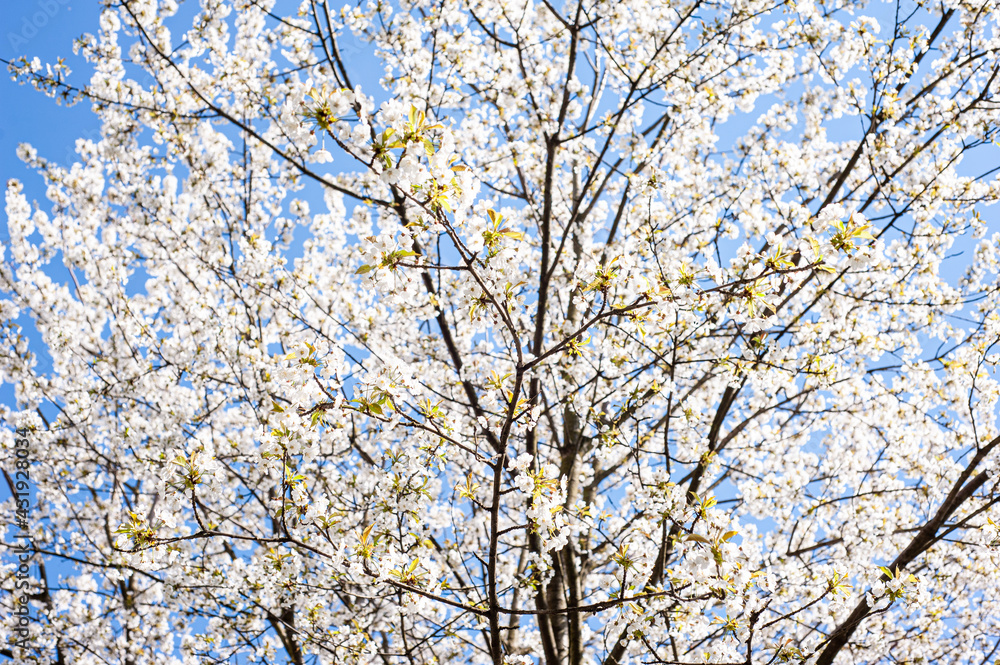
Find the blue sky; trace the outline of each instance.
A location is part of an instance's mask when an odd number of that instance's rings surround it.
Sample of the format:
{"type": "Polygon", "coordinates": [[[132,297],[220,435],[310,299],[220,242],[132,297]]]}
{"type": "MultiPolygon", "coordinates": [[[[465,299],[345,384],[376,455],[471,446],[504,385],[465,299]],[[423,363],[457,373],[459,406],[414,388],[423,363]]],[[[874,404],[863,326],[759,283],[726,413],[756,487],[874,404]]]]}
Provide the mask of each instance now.
{"type": "MultiPolygon", "coordinates": [[[[85,104],[63,107],[29,87],[16,85],[5,72],[0,88],[0,173],[4,182],[13,177],[23,180],[30,198],[43,198],[44,192],[40,178],[31,176],[14,154],[19,142],[28,142],[35,146],[42,155],[58,161],[66,161],[71,158],[75,140],[90,131],[97,132],[98,123],[85,104]]],[[[0,57],[7,61],[22,55],[39,57],[42,62],[52,61],[61,56],[78,65],[83,63],[72,55],[73,40],[85,31],[96,32],[99,10],[99,4],[91,0],[0,0],[0,57]]],[[[71,65],[80,74],[84,74],[84,67],[71,65]]]]}
{"type": "MultiPolygon", "coordinates": [[[[19,85],[11,80],[4,65],[4,75],[0,83],[0,182],[4,184],[14,177],[23,183],[27,197],[46,207],[44,182],[40,176],[26,168],[16,155],[18,143],[31,143],[42,156],[62,163],[71,162],[76,139],[89,134],[96,137],[100,125],[85,103],[70,107],[60,106],[51,99],[28,86],[19,85]]],[[[85,63],[72,55],[73,40],[85,31],[96,31],[100,5],[92,0],[0,0],[0,58],[9,61],[19,56],[38,57],[42,62],[54,61],[62,55],[80,75],[85,73],[85,63]]],[[[0,383],[0,404],[14,406],[13,390],[10,385],[0,383]]],[[[0,239],[7,240],[6,222],[0,228],[0,239]]]]}
{"type": "MultiPolygon", "coordinates": [[[[99,123],[85,103],[69,107],[56,105],[54,101],[30,87],[19,85],[11,81],[4,65],[4,75],[0,81],[0,181],[5,185],[9,179],[16,178],[22,182],[29,200],[36,200],[43,208],[47,207],[44,182],[39,175],[26,168],[16,155],[18,143],[27,142],[36,147],[41,155],[64,164],[73,159],[76,138],[98,135],[99,123]]],[[[44,63],[62,56],[72,63],[81,63],[72,54],[72,41],[82,33],[96,28],[100,6],[92,0],[0,0],[0,58],[9,61],[20,56],[39,57],[44,63]]],[[[15,407],[13,386],[0,382],[0,404],[15,407]]],[[[65,566],[49,562],[51,576],[69,572],[65,566]]],[[[10,496],[5,483],[0,483],[0,501],[10,496]]],[[[0,226],[0,240],[7,241],[6,219],[0,226]]],[[[44,352],[44,345],[35,344],[32,350],[44,352]]],[[[22,325],[30,332],[30,322],[24,321],[22,325]]],[[[84,73],[85,67],[77,67],[79,73],[84,73]]]]}

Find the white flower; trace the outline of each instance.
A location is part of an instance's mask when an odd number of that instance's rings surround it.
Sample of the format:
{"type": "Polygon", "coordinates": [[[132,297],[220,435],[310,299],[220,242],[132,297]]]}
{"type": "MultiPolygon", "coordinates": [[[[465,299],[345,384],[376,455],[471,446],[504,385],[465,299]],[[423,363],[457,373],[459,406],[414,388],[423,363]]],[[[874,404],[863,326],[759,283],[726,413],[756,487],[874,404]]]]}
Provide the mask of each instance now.
{"type": "MultiPolygon", "coordinates": [[[[536,663],[547,618],[526,615],[501,636],[488,629],[488,599],[529,610],[536,591],[564,606],[634,599],[590,614],[577,631],[554,630],[556,645],[592,659],[623,639],[622,660],[655,661],[676,649],[684,661],[800,660],[820,644],[802,625],[843,624],[858,602],[899,611],[862,625],[850,657],[867,663],[893,652],[935,663],[972,649],[967,636],[993,632],[992,562],[1000,533],[970,494],[953,514],[969,516],[962,542],[934,542],[924,579],[870,565],[899,557],[962,481],[965,464],[995,479],[1000,325],[1000,233],[992,235],[1000,180],[968,171],[964,149],[991,140],[1000,95],[973,54],[995,51],[994,16],[967,3],[946,3],[958,16],[930,35],[942,9],[930,6],[893,47],[873,19],[820,10],[817,0],[788,2],[769,20],[763,0],[738,0],[703,24],[669,1],[587,3],[591,38],[576,39],[546,2],[484,0],[473,5],[369,2],[327,13],[325,3],[204,0],[195,21],[170,19],[178,0],[134,0],[107,10],[77,45],[101,124],[62,159],[21,144],[16,153],[44,182],[8,183],[0,258],[0,381],[12,388],[0,402],[0,448],[35,506],[17,518],[45,545],[89,559],[52,597],[51,615],[68,626],[80,614],[101,610],[110,629],[91,634],[92,654],[116,650],[128,626],[132,651],[174,653],[168,634],[189,609],[225,601],[227,611],[178,636],[186,658],[279,659],[278,628],[236,643],[208,639],[289,614],[303,643],[325,639],[331,662],[375,662],[378,652],[476,661],[501,637],[508,665],[536,663]],[[124,578],[152,613],[105,601],[131,563],[156,575],[124,578]],[[952,620],[927,623],[956,596],[952,620]],[[120,516],[125,533],[102,531],[109,515],[120,516]],[[755,615],[761,639],[746,647],[755,615]],[[372,97],[352,85],[364,76],[372,97]]],[[[15,79],[60,96],[64,68],[28,56],[9,68],[15,79]]],[[[66,0],[36,0],[10,39],[28,41],[66,0]]]]}
{"type": "Polygon", "coordinates": [[[530,453],[524,452],[508,462],[508,466],[513,470],[523,470],[528,468],[533,460],[533,456],[530,453]]]}

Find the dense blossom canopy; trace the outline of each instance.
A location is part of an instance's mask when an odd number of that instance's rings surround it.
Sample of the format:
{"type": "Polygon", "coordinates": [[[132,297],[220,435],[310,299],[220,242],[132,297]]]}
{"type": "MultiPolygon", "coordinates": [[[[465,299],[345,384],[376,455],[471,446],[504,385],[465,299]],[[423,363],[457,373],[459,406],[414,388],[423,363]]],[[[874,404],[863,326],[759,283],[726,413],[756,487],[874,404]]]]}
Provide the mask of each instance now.
{"type": "MultiPolygon", "coordinates": [[[[23,662],[98,663],[454,663],[570,665],[636,663],[990,663],[1000,655],[998,365],[1000,240],[996,222],[1000,7],[995,0],[783,0],[366,0],[340,7],[331,0],[104,0],[100,23],[74,45],[93,73],[25,57],[10,65],[11,76],[61,100],[88,103],[103,123],[99,139],[77,141],[75,163],[56,163],[24,144],[19,156],[46,181],[48,204],[32,204],[16,179],[6,186],[7,238],[0,247],[0,376],[16,388],[17,404],[2,408],[2,446],[12,452],[15,427],[29,430],[36,486],[31,640],[2,652],[23,662]]],[[[15,561],[7,558],[3,586],[13,590],[15,561]]]]}

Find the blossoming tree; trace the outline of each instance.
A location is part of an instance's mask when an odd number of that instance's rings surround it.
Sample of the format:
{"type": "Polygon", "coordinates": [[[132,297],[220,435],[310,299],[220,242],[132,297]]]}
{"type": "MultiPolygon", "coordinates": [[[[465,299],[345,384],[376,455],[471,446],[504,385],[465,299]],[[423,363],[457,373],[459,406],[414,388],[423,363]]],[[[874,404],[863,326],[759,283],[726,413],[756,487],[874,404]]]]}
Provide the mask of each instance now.
{"type": "MultiPolygon", "coordinates": [[[[626,0],[414,0],[336,5],[329,0],[203,0],[198,8],[167,0],[105,0],[99,30],[75,43],[94,71],[86,84],[63,65],[24,58],[9,65],[13,77],[57,98],[89,103],[103,124],[99,141],[78,141],[76,163],[57,164],[23,145],[20,157],[46,179],[48,205],[31,205],[17,180],[7,182],[0,372],[18,399],[3,410],[3,447],[12,452],[15,427],[30,431],[36,498],[30,639],[21,643],[6,623],[4,655],[32,663],[542,663],[989,663],[1000,656],[997,448],[1000,237],[986,207],[997,200],[1000,7],[992,0],[942,2],[626,0]]],[[[12,591],[14,563],[7,559],[4,588],[12,591]]]]}

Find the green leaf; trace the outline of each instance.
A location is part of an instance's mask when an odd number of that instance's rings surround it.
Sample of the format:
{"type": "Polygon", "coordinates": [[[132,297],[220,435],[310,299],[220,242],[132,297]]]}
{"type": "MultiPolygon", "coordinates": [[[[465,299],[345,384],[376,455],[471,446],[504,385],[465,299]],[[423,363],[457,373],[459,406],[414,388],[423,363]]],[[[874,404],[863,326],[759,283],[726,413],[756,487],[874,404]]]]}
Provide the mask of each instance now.
{"type": "Polygon", "coordinates": [[[815,238],[810,236],[808,240],[813,250],[815,258],[818,260],[821,259],[821,249],[819,241],[815,238]]]}

